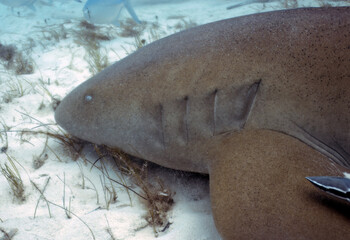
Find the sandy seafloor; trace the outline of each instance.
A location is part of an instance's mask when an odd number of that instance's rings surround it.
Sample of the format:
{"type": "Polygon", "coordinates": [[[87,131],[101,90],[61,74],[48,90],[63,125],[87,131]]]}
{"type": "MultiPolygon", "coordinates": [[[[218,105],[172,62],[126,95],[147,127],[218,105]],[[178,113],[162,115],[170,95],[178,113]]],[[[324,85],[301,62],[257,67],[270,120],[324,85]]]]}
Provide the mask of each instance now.
{"type": "MultiPolygon", "coordinates": [[[[56,129],[52,104],[52,96],[60,100],[76,86],[93,75],[89,68],[86,49],[77,41],[73,32],[80,29],[78,25],[83,18],[82,10],[85,0],[81,3],[71,0],[42,0],[35,3],[36,11],[23,7],[13,9],[0,3],[0,44],[14,44],[19,52],[34,63],[34,74],[17,75],[0,64],[0,131],[4,130],[6,125],[12,132],[7,132],[8,146],[6,150],[6,134],[1,132],[0,145],[0,163],[4,168],[8,156],[13,158],[24,184],[25,201],[21,202],[15,199],[5,177],[0,173],[0,239],[6,239],[3,231],[10,233],[16,232],[13,238],[17,240],[46,239],[93,239],[90,231],[76,216],[69,219],[63,209],[50,205],[51,219],[45,202],[41,200],[37,208],[35,219],[34,214],[40,194],[32,185],[31,181],[43,188],[48,178],[51,178],[44,193],[47,199],[61,206],[67,206],[71,199],[71,211],[82,219],[91,229],[96,239],[116,239],[120,240],[155,239],[153,229],[144,218],[147,208],[131,192],[132,206],[124,188],[114,184],[117,193],[117,201],[111,204],[107,211],[101,181],[101,172],[81,159],[73,160],[63,146],[53,139],[49,139],[45,149],[46,136],[20,135],[17,131],[24,129],[38,129],[38,125],[49,124],[49,128],[56,129]],[[43,153],[49,156],[40,168],[34,168],[33,159],[43,153]],[[97,188],[98,198],[92,184],[97,188]],[[85,188],[81,187],[85,179],[85,188]],[[107,232],[108,227],[113,234],[107,232]]],[[[192,239],[201,240],[221,239],[216,231],[211,213],[209,193],[208,178],[191,174],[187,174],[153,166],[149,171],[150,178],[157,175],[171,191],[175,193],[173,197],[175,202],[168,214],[169,223],[167,228],[160,227],[158,239],[192,239]]],[[[225,9],[239,1],[232,0],[135,0],[131,1],[138,16],[144,23],[145,29],[140,37],[148,42],[151,28],[155,24],[159,26],[157,33],[162,37],[178,31],[177,25],[193,22],[199,25],[222,19],[259,12],[283,9],[283,4],[279,1],[263,4],[259,3],[246,5],[230,10],[225,9]]],[[[103,31],[114,36],[112,40],[100,42],[102,47],[111,64],[134,50],[134,37],[122,37],[117,34],[122,29],[109,25],[100,25],[103,31]]],[[[318,6],[322,3],[329,3],[333,5],[350,5],[348,1],[326,1],[298,0],[298,7],[318,6]]],[[[136,191],[140,190],[126,176],[126,182],[136,191]]],[[[129,16],[126,12],[120,19],[124,20],[129,16]]],[[[111,177],[117,178],[114,172],[110,171],[111,177]]],[[[106,162],[106,167],[114,168],[106,162]]],[[[39,129],[46,130],[46,126],[39,129]]],[[[95,160],[92,155],[91,161],[95,160]]]]}

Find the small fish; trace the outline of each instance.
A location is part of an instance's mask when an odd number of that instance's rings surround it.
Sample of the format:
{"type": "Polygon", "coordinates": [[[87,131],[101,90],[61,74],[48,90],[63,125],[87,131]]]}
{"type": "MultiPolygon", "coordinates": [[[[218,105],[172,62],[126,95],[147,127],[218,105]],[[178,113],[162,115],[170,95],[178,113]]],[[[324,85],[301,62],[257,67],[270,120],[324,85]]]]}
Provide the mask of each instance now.
{"type": "Polygon", "coordinates": [[[327,176],[318,176],[314,177],[306,177],[307,181],[308,180],[314,185],[325,192],[334,196],[350,202],[350,179],[348,178],[343,177],[327,176]]]}
{"type": "Polygon", "coordinates": [[[117,26],[120,26],[119,19],[123,7],[125,7],[136,23],[141,23],[134,10],[131,5],[129,0],[88,0],[83,8],[84,17],[88,21],[92,23],[101,24],[106,24],[111,23],[117,26]]]}
{"type": "Polygon", "coordinates": [[[33,4],[38,0],[0,0],[0,3],[10,6],[11,8],[20,7],[24,6],[29,8],[33,10],[34,11],[36,10],[33,4]]]}

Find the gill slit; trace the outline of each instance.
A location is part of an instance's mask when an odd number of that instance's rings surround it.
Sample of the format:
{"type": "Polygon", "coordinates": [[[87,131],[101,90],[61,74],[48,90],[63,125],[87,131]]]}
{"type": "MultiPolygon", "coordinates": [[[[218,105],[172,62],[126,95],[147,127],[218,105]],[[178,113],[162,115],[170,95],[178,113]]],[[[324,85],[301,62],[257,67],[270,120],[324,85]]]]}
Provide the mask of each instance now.
{"type": "Polygon", "coordinates": [[[165,128],[164,113],[164,109],[162,104],[159,105],[160,111],[160,115],[161,131],[161,138],[163,149],[164,150],[166,149],[165,138],[165,128]]]}
{"type": "Polygon", "coordinates": [[[184,101],[185,99],[185,114],[184,119],[185,133],[186,145],[189,141],[189,135],[188,122],[189,106],[189,101],[188,96],[185,96],[184,101]]]}
{"type": "Polygon", "coordinates": [[[217,115],[217,108],[218,96],[217,92],[218,94],[218,89],[215,89],[214,91],[214,95],[213,110],[213,135],[214,137],[216,133],[217,115]]]}

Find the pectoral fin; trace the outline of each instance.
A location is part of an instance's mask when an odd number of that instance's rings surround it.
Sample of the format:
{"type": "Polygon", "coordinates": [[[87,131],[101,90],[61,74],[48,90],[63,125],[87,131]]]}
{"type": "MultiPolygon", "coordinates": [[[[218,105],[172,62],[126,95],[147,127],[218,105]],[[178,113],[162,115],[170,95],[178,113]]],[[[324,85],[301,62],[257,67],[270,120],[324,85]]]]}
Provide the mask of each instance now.
{"type": "Polygon", "coordinates": [[[258,130],[256,131],[244,131],[223,139],[220,145],[213,146],[210,155],[212,159],[210,166],[210,184],[212,205],[215,222],[220,233],[224,239],[350,239],[350,205],[345,202],[331,198],[316,189],[304,179],[308,175],[342,175],[343,169],[332,164],[326,157],[300,141],[284,134],[267,130],[258,130]]]}

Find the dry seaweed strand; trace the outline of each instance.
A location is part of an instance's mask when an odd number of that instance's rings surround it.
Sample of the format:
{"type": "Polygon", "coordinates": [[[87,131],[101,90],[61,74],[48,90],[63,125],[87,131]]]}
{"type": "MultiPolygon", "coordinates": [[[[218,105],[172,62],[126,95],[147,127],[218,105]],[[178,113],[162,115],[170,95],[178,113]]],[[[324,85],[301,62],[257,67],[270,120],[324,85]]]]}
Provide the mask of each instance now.
{"type": "Polygon", "coordinates": [[[155,234],[157,237],[158,233],[155,227],[164,227],[169,224],[167,217],[167,213],[171,208],[174,202],[173,197],[173,193],[169,189],[165,187],[163,182],[158,178],[157,181],[157,186],[152,185],[147,179],[147,162],[146,162],[140,166],[135,163],[130,159],[128,155],[122,152],[118,149],[105,146],[103,146],[103,150],[99,149],[98,153],[101,155],[107,156],[113,159],[116,163],[121,172],[123,172],[131,176],[136,185],[139,186],[142,191],[143,199],[148,209],[148,214],[146,217],[146,219],[153,228],[155,234]]]}
{"type": "Polygon", "coordinates": [[[127,18],[125,21],[121,21],[120,24],[120,31],[118,32],[118,36],[127,38],[128,37],[133,37],[140,36],[143,32],[145,30],[146,26],[145,24],[139,24],[130,18],[127,18]]]}
{"type": "MultiPolygon", "coordinates": [[[[145,181],[146,172],[146,165],[139,167],[132,163],[128,156],[121,151],[103,146],[106,150],[105,155],[118,163],[118,166],[121,171],[120,177],[121,181],[118,181],[110,177],[107,172],[100,169],[104,177],[112,182],[120,185],[126,189],[128,193],[132,192],[146,202],[149,209],[149,216],[147,220],[153,227],[155,234],[157,234],[155,226],[170,225],[165,219],[167,209],[168,211],[173,203],[172,194],[159,182],[159,186],[155,187],[145,181]],[[141,190],[141,194],[137,192],[127,185],[123,174],[131,175],[134,180],[141,190]],[[167,207],[162,206],[167,204],[167,207]]],[[[44,134],[46,138],[45,146],[40,156],[45,156],[44,152],[48,149],[55,154],[59,160],[59,156],[47,145],[48,138],[52,138],[60,142],[64,147],[68,149],[74,159],[81,157],[84,161],[88,161],[82,152],[85,145],[90,144],[82,140],[75,138],[70,135],[63,132],[53,131],[48,126],[26,114],[21,113],[39,122],[39,127],[48,127],[47,131],[29,129],[25,129],[17,131],[8,129],[4,129],[5,135],[8,132],[19,132],[22,137],[27,134],[33,135],[44,134]]],[[[99,32],[100,28],[83,21],[79,24],[83,30],[78,33],[74,31],[76,42],[81,43],[85,41],[83,45],[86,49],[93,62],[98,72],[108,65],[108,58],[106,61],[100,50],[100,41],[107,41],[111,39],[110,36],[99,32]]],[[[16,54],[16,48],[11,46],[7,48],[3,49],[4,60],[8,59],[7,64],[12,64],[17,63],[16,73],[21,74],[28,69],[32,72],[34,68],[29,61],[25,61],[22,54],[16,54]]],[[[49,41],[59,41],[66,38],[69,33],[65,28],[63,23],[57,28],[42,30],[43,37],[49,41]]],[[[61,208],[62,207],[46,199],[44,193],[47,183],[42,191],[37,187],[35,183],[31,181],[33,185],[40,193],[40,199],[44,200],[48,206],[51,204],[61,208]]],[[[145,27],[140,30],[136,30],[130,31],[133,27],[129,25],[123,30],[125,35],[127,30],[136,38],[143,31],[145,27]]],[[[86,225],[81,219],[64,206],[66,213],[71,214],[77,217],[86,225]]],[[[139,39],[140,48],[145,44],[145,40],[139,39]]],[[[2,150],[5,152],[8,146],[2,150]]],[[[23,86],[19,86],[20,91],[23,86]]]]}
{"type": "MultiPolygon", "coordinates": [[[[89,230],[91,234],[93,239],[96,239],[92,230],[85,221],[84,221],[77,215],[70,210],[70,204],[67,209],[64,202],[63,207],[55,203],[50,201],[44,196],[44,192],[48,183],[49,179],[45,185],[43,190],[40,190],[38,186],[33,182],[23,166],[15,159],[6,154],[11,165],[12,169],[5,163],[5,168],[1,167],[2,172],[8,180],[10,185],[15,195],[17,191],[22,193],[19,197],[24,200],[23,196],[24,190],[23,183],[20,176],[16,166],[15,167],[14,162],[15,162],[22,167],[27,174],[29,179],[31,183],[34,187],[40,194],[40,199],[39,197],[38,203],[41,199],[46,202],[50,216],[51,218],[51,213],[49,205],[53,205],[62,209],[66,212],[67,216],[73,216],[79,219],[89,230]]],[[[28,130],[9,130],[5,129],[4,131],[9,132],[17,132],[22,134],[20,135],[27,134],[44,134],[48,137],[51,137],[59,140],[63,143],[67,145],[72,151],[76,152],[80,149],[75,146],[80,141],[73,138],[68,135],[61,134],[49,132],[28,130]]],[[[24,113],[20,113],[27,116],[37,121],[42,124],[40,121],[24,113]]],[[[35,216],[37,205],[35,209],[34,216],[35,216]]],[[[48,125],[43,124],[43,126],[48,127],[48,125]]],[[[64,186],[65,188],[65,181],[64,186]]]]}
{"type": "Polygon", "coordinates": [[[0,227],[0,232],[2,232],[4,236],[0,239],[3,240],[12,240],[14,236],[15,236],[18,231],[18,229],[17,228],[13,229],[12,229],[8,232],[4,230],[4,229],[0,227]]]}
{"type": "MultiPolygon", "coordinates": [[[[157,181],[157,186],[150,184],[147,180],[147,162],[141,166],[139,166],[130,159],[129,156],[118,149],[105,146],[100,146],[94,145],[99,158],[93,163],[88,160],[82,153],[84,146],[91,143],[75,138],[68,134],[62,134],[45,131],[21,130],[20,134],[34,134],[32,135],[43,134],[51,138],[55,139],[62,143],[69,151],[75,160],[80,157],[89,162],[96,167],[96,162],[104,158],[108,158],[113,159],[121,173],[126,175],[131,176],[136,185],[140,188],[141,193],[137,192],[125,183],[124,179],[120,176],[121,182],[111,177],[102,169],[100,169],[104,177],[110,181],[119,185],[138,196],[146,205],[148,209],[148,214],[145,218],[153,228],[155,235],[159,234],[155,227],[164,227],[169,224],[167,217],[167,213],[171,208],[174,202],[172,192],[164,186],[163,182],[159,179],[157,181]]],[[[114,190],[110,190],[112,194],[114,190]]]]}
{"type": "Polygon", "coordinates": [[[14,71],[15,75],[32,74],[34,71],[34,65],[33,60],[29,57],[24,57],[22,52],[19,52],[15,46],[13,45],[5,45],[0,43],[0,61],[6,69],[14,71]]]}
{"type": "MultiPolygon", "coordinates": [[[[142,202],[146,204],[149,213],[146,219],[153,228],[156,236],[160,232],[156,230],[156,227],[163,227],[164,230],[169,224],[167,220],[167,211],[172,207],[173,201],[172,194],[159,179],[156,186],[151,184],[147,180],[147,163],[140,166],[134,163],[129,157],[129,156],[118,149],[105,146],[100,146],[94,145],[96,152],[100,158],[94,163],[89,161],[83,153],[83,148],[90,143],[74,137],[60,129],[59,130],[55,130],[50,127],[50,124],[46,124],[28,114],[18,111],[21,114],[29,118],[33,121],[38,123],[38,125],[31,129],[13,130],[3,125],[4,129],[1,133],[5,133],[5,137],[8,132],[15,132],[20,133],[21,138],[26,135],[42,135],[46,136],[45,147],[41,154],[42,156],[44,153],[46,148],[55,154],[56,158],[60,160],[59,156],[47,144],[48,138],[54,139],[60,143],[71,155],[72,159],[76,160],[80,158],[94,166],[101,171],[103,177],[109,181],[119,185],[126,189],[129,195],[130,203],[131,199],[129,192],[132,192],[140,198],[142,202]],[[120,171],[120,173],[114,171],[120,180],[119,181],[113,178],[109,175],[105,166],[101,168],[96,167],[95,163],[103,158],[112,159],[120,171]],[[140,189],[140,193],[136,191],[131,187],[127,185],[124,176],[131,176],[132,179],[140,189]],[[45,127],[47,130],[35,130],[40,127],[45,127]]],[[[48,204],[53,204],[45,198],[42,191],[38,189],[41,194],[41,199],[45,201],[48,204]]],[[[111,187],[110,192],[114,199],[116,195],[111,187]]],[[[71,211],[64,208],[71,215],[71,211]]]]}
{"type": "Polygon", "coordinates": [[[62,209],[66,211],[66,213],[75,217],[81,221],[89,230],[91,234],[93,239],[95,240],[96,239],[94,234],[92,230],[85,221],[80,218],[79,216],[72,212],[68,209],[65,207],[63,207],[55,203],[50,201],[44,196],[43,191],[41,191],[37,185],[32,181],[31,182],[32,184],[36,190],[40,193],[41,199],[42,199],[48,204],[50,204],[57,207],[62,209]]]}
{"type": "Polygon", "coordinates": [[[5,123],[3,119],[0,122],[0,123],[2,126],[4,130],[5,131],[0,132],[0,140],[3,142],[5,142],[3,146],[0,149],[0,153],[6,153],[8,149],[8,138],[7,131],[11,130],[10,129],[10,127],[8,127],[5,123]],[[3,134],[4,136],[4,137],[2,136],[3,134]]]}
{"type": "Polygon", "coordinates": [[[85,21],[81,21],[79,24],[80,30],[73,31],[73,35],[77,44],[83,46],[85,49],[87,54],[86,59],[89,65],[89,69],[92,74],[95,74],[101,71],[109,65],[107,53],[105,49],[101,48],[100,41],[109,41],[116,37],[110,32],[104,33],[101,27],[98,27],[85,21]]]}
{"type": "Polygon", "coordinates": [[[89,64],[91,73],[95,74],[103,69],[109,65],[107,51],[101,47],[100,41],[109,41],[113,39],[117,36],[116,30],[111,27],[98,26],[91,24],[84,20],[77,23],[71,21],[60,24],[48,25],[44,27],[37,27],[39,34],[40,32],[44,41],[40,42],[44,48],[47,47],[47,42],[58,42],[71,36],[76,44],[85,48],[86,52],[86,60],[89,64]],[[72,28],[70,27],[66,27],[66,25],[75,25],[76,23],[77,27],[72,28]]]}
{"type": "Polygon", "coordinates": [[[20,202],[25,202],[26,198],[24,194],[25,191],[23,182],[18,170],[15,164],[16,160],[11,157],[7,154],[6,154],[8,162],[11,164],[9,166],[6,162],[3,167],[0,163],[1,172],[6,179],[13,193],[15,198],[20,202]]]}

